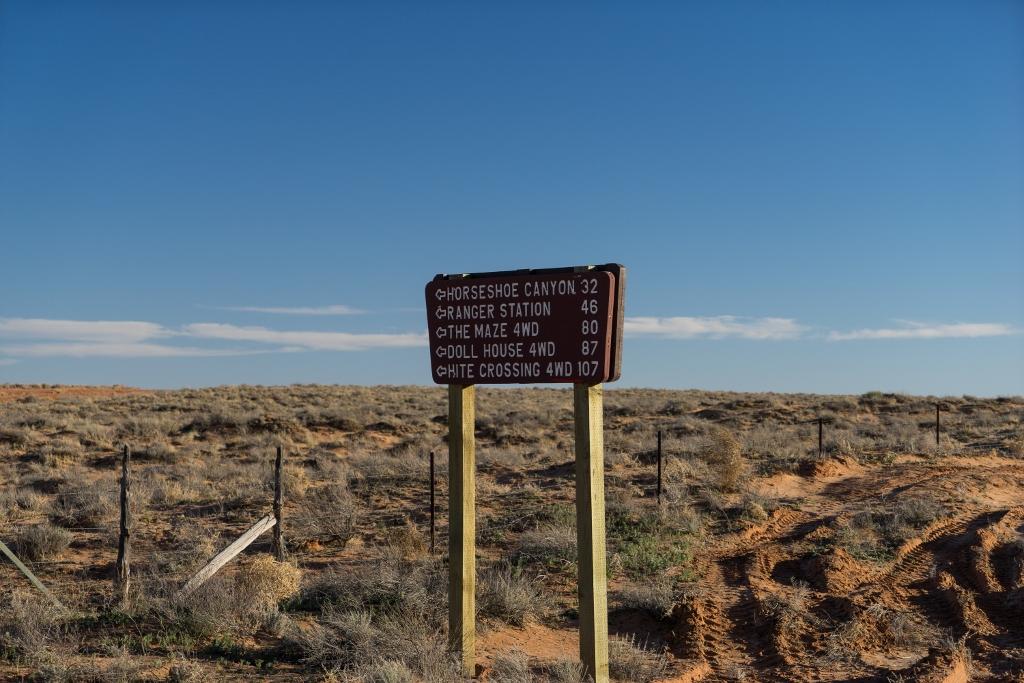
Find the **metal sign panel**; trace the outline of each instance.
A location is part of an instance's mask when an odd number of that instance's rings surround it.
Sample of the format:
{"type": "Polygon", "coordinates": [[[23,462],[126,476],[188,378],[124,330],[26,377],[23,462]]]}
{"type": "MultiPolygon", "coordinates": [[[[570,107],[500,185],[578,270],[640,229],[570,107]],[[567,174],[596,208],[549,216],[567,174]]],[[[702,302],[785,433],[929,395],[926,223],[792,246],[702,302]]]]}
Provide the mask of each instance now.
{"type": "MultiPolygon", "coordinates": [[[[604,267],[438,276],[425,287],[433,381],[440,384],[597,383],[618,379],[622,321],[621,288],[614,268],[604,267]]],[[[615,266],[623,275],[625,269],[615,266]]]]}

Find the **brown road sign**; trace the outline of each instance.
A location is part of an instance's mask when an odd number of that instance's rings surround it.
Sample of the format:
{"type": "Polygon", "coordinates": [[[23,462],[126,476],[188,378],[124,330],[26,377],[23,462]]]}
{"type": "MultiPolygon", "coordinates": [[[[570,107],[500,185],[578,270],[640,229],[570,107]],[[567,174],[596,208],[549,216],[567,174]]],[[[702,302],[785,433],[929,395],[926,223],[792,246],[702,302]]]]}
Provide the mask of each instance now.
{"type": "Polygon", "coordinates": [[[433,380],[440,384],[584,383],[593,384],[618,379],[622,321],[621,288],[616,277],[626,269],[619,267],[576,268],[463,275],[439,275],[425,287],[433,380]]]}

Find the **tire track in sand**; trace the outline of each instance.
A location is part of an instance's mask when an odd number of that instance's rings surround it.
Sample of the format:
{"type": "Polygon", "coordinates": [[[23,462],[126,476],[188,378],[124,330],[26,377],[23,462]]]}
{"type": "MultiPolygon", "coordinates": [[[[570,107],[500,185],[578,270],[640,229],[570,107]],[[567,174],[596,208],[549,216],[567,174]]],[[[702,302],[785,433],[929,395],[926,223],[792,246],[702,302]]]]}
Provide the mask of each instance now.
{"type": "Polygon", "coordinates": [[[710,665],[709,681],[731,681],[740,679],[747,673],[777,667],[779,658],[765,637],[766,633],[758,622],[758,601],[749,579],[749,564],[759,548],[763,548],[811,521],[811,515],[790,509],[783,509],[776,512],[767,523],[734,534],[708,551],[709,558],[701,569],[702,583],[707,587],[707,597],[699,598],[699,619],[686,626],[694,631],[692,641],[697,644],[695,654],[710,665]]]}

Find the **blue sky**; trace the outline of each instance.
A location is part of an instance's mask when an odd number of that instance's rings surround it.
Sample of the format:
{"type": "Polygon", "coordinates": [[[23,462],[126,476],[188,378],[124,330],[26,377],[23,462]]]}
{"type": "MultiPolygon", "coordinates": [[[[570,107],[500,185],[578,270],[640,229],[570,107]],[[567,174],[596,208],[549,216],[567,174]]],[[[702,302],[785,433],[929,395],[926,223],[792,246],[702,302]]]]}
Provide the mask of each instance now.
{"type": "Polygon", "coordinates": [[[1024,5],[1018,2],[923,2],[489,3],[13,2],[0,3],[0,382],[117,383],[156,387],[237,383],[430,383],[422,287],[436,273],[619,262],[630,268],[622,385],[778,391],[1021,394],[1024,388],[1024,5]]]}

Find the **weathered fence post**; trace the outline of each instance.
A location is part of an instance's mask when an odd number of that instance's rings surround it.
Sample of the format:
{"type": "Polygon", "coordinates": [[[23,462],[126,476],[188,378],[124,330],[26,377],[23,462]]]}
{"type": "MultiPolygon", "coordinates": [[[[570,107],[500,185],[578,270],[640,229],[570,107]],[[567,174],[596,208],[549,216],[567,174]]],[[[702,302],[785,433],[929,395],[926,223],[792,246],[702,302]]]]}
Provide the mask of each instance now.
{"type": "Polygon", "coordinates": [[[123,448],[120,488],[120,526],[119,531],[118,554],[115,570],[115,589],[118,593],[121,604],[126,605],[128,601],[130,582],[130,548],[131,525],[130,502],[131,497],[130,478],[130,447],[126,444],[123,448]]]}
{"type": "Polygon", "coordinates": [[[660,429],[657,434],[657,502],[659,506],[661,504],[662,486],[662,432],[660,429]]]}
{"type": "Polygon", "coordinates": [[[435,551],[435,487],[436,483],[435,472],[435,456],[434,451],[430,451],[429,457],[430,475],[429,473],[430,485],[430,551],[432,555],[435,551]]]}
{"type": "Polygon", "coordinates": [[[275,559],[279,562],[284,562],[286,553],[282,527],[282,508],[283,488],[282,481],[283,447],[279,445],[276,450],[275,468],[274,472],[275,478],[275,483],[273,507],[273,512],[276,522],[274,527],[272,547],[275,559]]]}
{"type": "Polygon", "coordinates": [[[819,416],[818,421],[818,450],[819,460],[823,457],[824,452],[823,445],[823,418],[819,416]]]}
{"type": "Polygon", "coordinates": [[[936,402],[935,407],[936,422],[935,429],[935,439],[936,447],[938,447],[940,443],[940,404],[936,402]]]}

